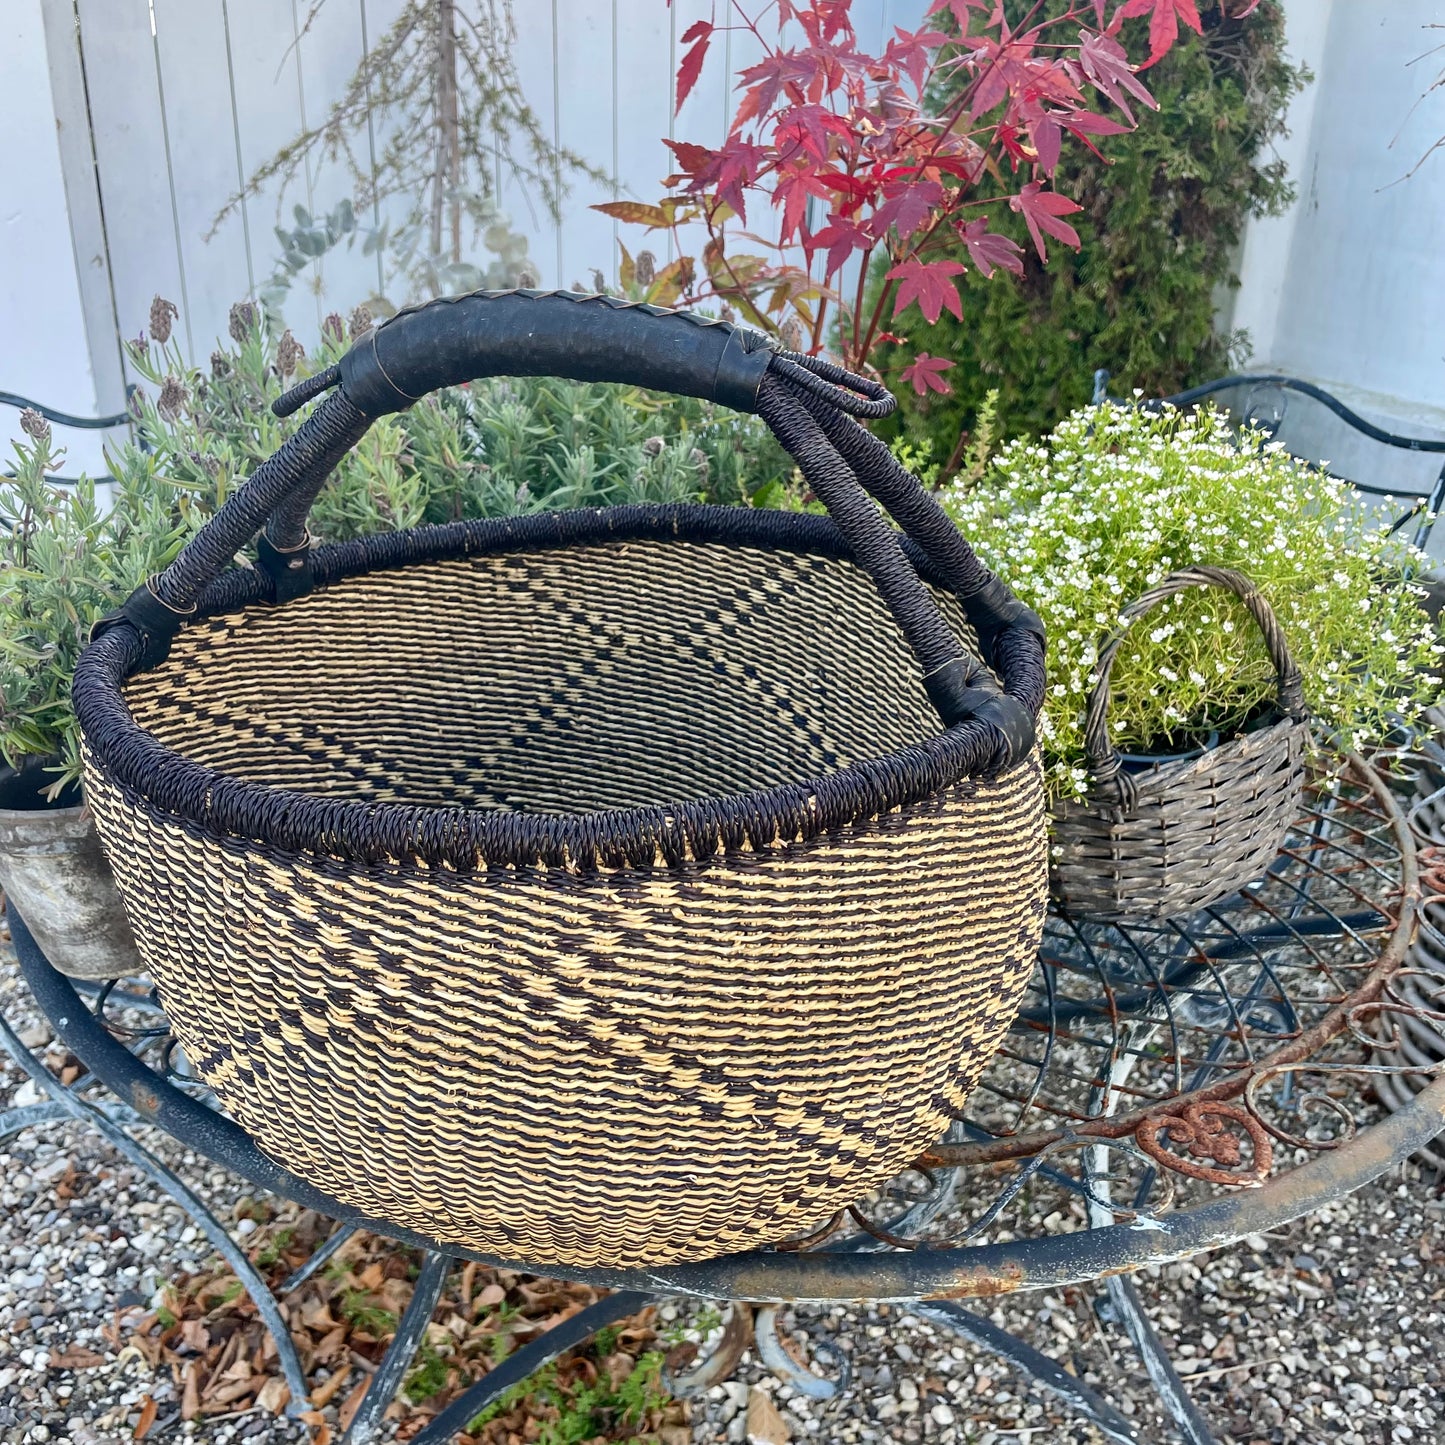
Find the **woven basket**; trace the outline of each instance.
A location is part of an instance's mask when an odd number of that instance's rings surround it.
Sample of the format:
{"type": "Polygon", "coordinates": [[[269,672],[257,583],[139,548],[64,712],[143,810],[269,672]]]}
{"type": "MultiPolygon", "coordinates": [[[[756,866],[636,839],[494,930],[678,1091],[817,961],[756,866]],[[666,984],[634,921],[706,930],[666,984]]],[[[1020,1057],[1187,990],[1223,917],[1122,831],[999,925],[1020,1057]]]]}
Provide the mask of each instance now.
{"type": "Polygon", "coordinates": [[[1300,676],[1274,613],[1246,576],[1225,568],[1198,566],[1177,571],[1123,610],[1121,627],[1102,649],[1086,719],[1085,740],[1092,785],[1085,800],[1063,802],[1054,809],[1051,887],[1054,896],[1075,915],[1106,920],[1178,917],[1223,899],[1266,871],[1298,814],[1308,730],[1300,676]],[[1161,601],[1195,586],[1220,586],[1239,597],[1259,627],[1277,672],[1278,712],[1263,725],[1206,749],[1196,757],[1162,760],[1137,771],[1127,770],[1109,734],[1110,678],[1114,661],[1129,626],[1161,601]]]}
{"type": "Polygon", "coordinates": [[[271,1156],[362,1215],[507,1260],[570,1266],[663,1264],[770,1243],[807,1231],[911,1162],[956,1113],[1015,1011],[1038,945],[1046,899],[1045,810],[1032,726],[1043,691],[1042,628],[975,559],[932,499],[849,414],[882,415],[892,401],[879,387],[720,323],[594,296],[486,292],[401,313],[301,392],[334,391],[164,571],[100,625],[74,680],[90,799],[140,944],[188,1058],[230,1112],[271,1156]],[[615,380],[710,398],[766,417],[833,516],[697,506],[636,506],[433,527],[310,549],[303,518],[329,471],[373,420],[442,384],[506,372],[615,380]],[[254,570],[226,566],[264,522],[254,570]],[[906,537],[888,527],[867,492],[895,515],[906,537]]]}

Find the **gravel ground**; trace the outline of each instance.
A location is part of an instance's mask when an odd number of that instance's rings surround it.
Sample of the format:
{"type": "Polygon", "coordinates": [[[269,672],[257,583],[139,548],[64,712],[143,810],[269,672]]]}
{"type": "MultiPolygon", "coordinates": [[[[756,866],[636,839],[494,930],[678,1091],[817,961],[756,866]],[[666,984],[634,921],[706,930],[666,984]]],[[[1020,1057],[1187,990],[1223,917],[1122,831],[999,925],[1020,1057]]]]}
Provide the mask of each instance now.
{"type": "MultiPolygon", "coordinates": [[[[1351,1198],[1268,1237],[1253,1236],[1236,1248],[1138,1277],[1147,1311],[1222,1440],[1307,1445],[1445,1441],[1445,1401],[1436,1364],[1445,1296],[1445,1199],[1433,1182],[1409,1165],[1351,1198]]],[[[147,1393],[161,1406],[146,1441],[299,1441],[298,1428],[261,1411],[195,1426],[181,1421],[172,1385],[154,1375],[127,1333],[170,1274],[200,1268],[210,1251],[189,1220],[94,1133],[66,1122],[21,1133],[0,1146],[0,1441],[103,1445],[131,1439],[147,1393]]],[[[1006,1365],[900,1309],[785,1310],[778,1321],[785,1339],[830,1338],[851,1360],[853,1385],[829,1402],[808,1401],[747,1357],[735,1377],[692,1407],[695,1442],[764,1440],[995,1442],[1094,1442],[1104,1438],[1006,1365]]],[[[981,1310],[1102,1392],[1153,1441],[1173,1441],[1144,1372],[1098,1289],[986,1301],[981,1310]]],[[[224,1218],[250,1193],[243,1182],[148,1130],[143,1140],[224,1218]]],[[[46,1036],[7,955],[0,957],[0,1008],[33,1043],[46,1036]]],[[[7,1061],[0,1069],[0,1110],[31,1099],[32,1089],[7,1061]]]]}

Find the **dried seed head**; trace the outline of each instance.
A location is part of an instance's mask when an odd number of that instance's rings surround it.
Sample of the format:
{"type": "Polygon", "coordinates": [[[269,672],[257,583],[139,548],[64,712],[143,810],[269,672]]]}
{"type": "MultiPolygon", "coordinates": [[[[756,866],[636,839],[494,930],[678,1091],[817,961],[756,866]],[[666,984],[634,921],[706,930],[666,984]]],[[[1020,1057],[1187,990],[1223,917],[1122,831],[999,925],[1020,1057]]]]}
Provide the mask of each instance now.
{"type": "Polygon", "coordinates": [[[47,443],[52,435],[49,423],[40,412],[32,408],[25,408],[20,411],[20,424],[23,431],[38,443],[47,443]]]}
{"type": "Polygon", "coordinates": [[[635,263],[635,277],[637,284],[643,287],[650,287],[656,279],[656,256],[649,250],[643,250],[638,253],[635,263]]]}
{"type": "Polygon", "coordinates": [[[171,338],[173,321],[178,318],[178,308],[174,303],[156,294],[151,304],[149,314],[149,334],[154,341],[163,345],[171,338]]]}
{"type": "Polygon", "coordinates": [[[538,278],[531,270],[524,268],[518,272],[517,285],[518,289],[535,289],[538,285],[538,278]]]}
{"type": "Polygon", "coordinates": [[[573,293],[587,295],[586,289],[580,280],[574,280],[570,288],[573,293]]]}
{"type": "Polygon", "coordinates": [[[665,438],[658,435],[646,439],[641,447],[646,457],[654,458],[661,454],[665,446],[665,438]]]}
{"type": "Polygon", "coordinates": [[[339,343],[345,340],[345,323],[342,317],[334,312],[327,315],[323,320],[321,328],[322,337],[326,340],[339,343]]]}
{"type": "Polygon", "coordinates": [[[201,453],[195,450],[190,450],[187,455],[193,464],[206,472],[211,479],[216,479],[220,472],[220,463],[215,457],[201,453]]]}
{"type": "Polygon", "coordinates": [[[596,294],[604,294],[606,291],[606,281],[602,271],[599,269],[594,268],[592,272],[592,277],[593,289],[596,294]]]}
{"type": "Polygon", "coordinates": [[[258,321],[258,313],[256,305],[249,301],[240,301],[230,308],[228,329],[231,337],[238,345],[245,344],[256,328],[258,321]]]}
{"type": "Polygon", "coordinates": [[[296,370],[299,362],[305,355],[304,347],[298,342],[289,328],[283,334],[277,346],[276,359],[276,369],[283,378],[291,376],[296,370]]]}
{"type": "Polygon", "coordinates": [[[186,391],[179,378],[169,375],[165,379],[157,403],[157,409],[162,416],[172,421],[178,417],[187,399],[186,391]]]}
{"type": "Polygon", "coordinates": [[[231,368],[229,359],[224,352],[217,350],[212,352],[210,359],[211,374],[213,378],[220,379],[230,374],[231,368]]]}
{"type": "Polygon", "coordinates": [[[135,338],[126,340],[125,345],[130,354],[138,361],[144,360],[148,354],[149,344],[147,335],[143,332],[135,338]]]}
{"type": "Polygon", "coordinates": [[[144,408],[145,392],[137,385],[129,392],[128,407],[132,415],[138,420],[144,420],[144,408]]]}
{"type": "Polygon", "coordinates": [[[736,313],[730,305],[725,303],[722,307],[719,314],[722,321],[730,324],[736,322],[736,313]]]}
{"type": "Polygon", "coordinates": [[[364,305],[359,305],[351,312],[348,325],[349,336],[352,341],[356,341],[373,329],[373,317],[369,309],[364,305]]]}
{"type": "Polygon", "coordinates": [[[692,448],[689,454],[689,461],[692,466],[706,475],[710,467],[710,462],[706,453],[699,448],[692,448]]]}
{"type": "Polygon", "coordinates": [[[801,351],[803,344],[803,334],[801,326],[796,318],[790,318],[779,328],[779,336],[783,346],[786,350],[797,353],[801,351]]]}

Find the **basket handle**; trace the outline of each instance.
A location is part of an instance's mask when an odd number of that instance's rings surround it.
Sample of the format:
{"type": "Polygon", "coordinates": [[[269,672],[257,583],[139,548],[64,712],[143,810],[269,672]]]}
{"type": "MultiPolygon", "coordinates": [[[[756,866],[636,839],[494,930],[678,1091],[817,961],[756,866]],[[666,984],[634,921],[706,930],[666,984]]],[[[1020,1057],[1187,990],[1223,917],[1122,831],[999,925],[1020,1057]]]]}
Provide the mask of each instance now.
{"type": "Polygon", "coordinates": [[[1126,606],[1120,614],[1120,625],[1101,649],[1097,667],[1097,681],[1090,696],[1085,723],[1085,748],[1095,791],[1109,801],[1132,805],[1131,790],[1121,757],[1110,737],[1111,676],[1114,662],[1132,624],[1164,600],[1196,586],[1215,586],[1237,595],[1257,624],[1276,672],[1277,693],[1281,710],[1297,722],[1308,717],[1301,676],[1290,652],[1285,634],[1268,602],[1246,575],[1232,569],[1198,564],[1174,572],[1126,606]]]}
{"type": "Polygon", "coordinates": [[[1001,768],[1028,755],[1043,691],[1043,630],[1038,618],[984,568],[933,497],[848,415],[884,416],[897,404],[882,386],[823,361],[778,350],[759,333],[686,313],[569,292],[479,292],[432,302],[399,313],[360,340],[340,362],[281,397],[273,408],[283,415],[332,387],[338,387],[217,511],[165,569],[97,625],[97,634],[126,623],[139,632],[138,666],[151,666],[164,656],[174,633],[197,608],[199,596],[264,525],[257,558],[282,603],[311,589],[307,512],[336,464],[380,415],[404,409],[432,389],[488,375],[550,375],[619,382],[698,397],[763,416],[800,465],[858,562],[872,577],[921,666],[925,688],[947,727],[978,718],[997,729],[991,756],[1001,768]],[[892,513],[961,602],[1004,686],[963,648],[868,493],[892,513]]]}

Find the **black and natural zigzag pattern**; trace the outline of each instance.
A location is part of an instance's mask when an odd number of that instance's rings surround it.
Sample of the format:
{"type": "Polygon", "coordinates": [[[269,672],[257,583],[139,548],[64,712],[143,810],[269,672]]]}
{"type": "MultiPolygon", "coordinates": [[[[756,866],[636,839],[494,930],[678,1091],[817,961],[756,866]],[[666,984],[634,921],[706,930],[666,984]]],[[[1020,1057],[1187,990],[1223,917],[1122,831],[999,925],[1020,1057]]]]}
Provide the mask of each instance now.
{"type": "Polygon", "coordinates": [[[603,870],[480,867],[467,875],[413,858],[378,861],[290,852],[201,829],[117,784],[93,756],[86,785],[146,957],[190,1060],[273,1157],[367,1213],[502,1256],[583,1264],[678,1260],[775,1240],[810,1227],[891,1174],[944,1129],[1015,1011],[1041,930],[1045,853],[1037,763],[1031,761],[994,783],[961,781],[802,842],[764,822],[759,793],[943,742],[905,647],[864,574],[838,557],[723,543],[637,542],[472,556],[355,575],[284,609],[260,605],[213,616],[180,634],[168,662],[125,687],[133,722],[161,747],[228,778],[351,806],[570,818],[705,797],[750,822],[708,856],[603,870]]]}
{"type": "Polygon", "coordinates": [[[73,694],[85,736],[86,790],[144,956],[189,1059],[236,1119],[281,1163],[365,1214],[500,1257],[564,1267],[675,1262],[776,1242],[812,1228],[910,1163],[958,1110],[1016,1010],[1042,931],[1047,866],[1040,764],[985,715],[941,726],[932,669],[993,681],[972,651],[977,623],[1013,705],[1032,717],[1042,694],[1042,643],[1010,598],[856,429],[820,430],[826,391],[793,387],[786,375],[764,379],[758,406],[799,458],[838,519],[695,506],[622,508],[425,528],[314,551],[311,594],[279,605],[264,571],[215,568],[245,529],[314,485],[364,419],[341,395],[320,403],[301,445],[263,470],[152,588],[150,603],[100,634],[78,667],[73,694]],[[864,473],[915,541],[945,557],[940,569],[880,522],[862,494],[864,473]],[[161,610],[185,617],[168,649],[140,636],[161,610]]]}

